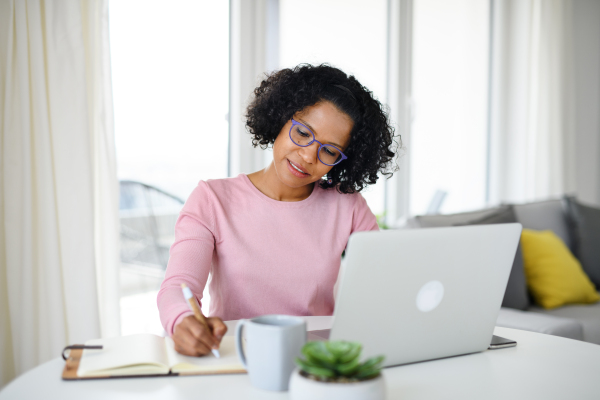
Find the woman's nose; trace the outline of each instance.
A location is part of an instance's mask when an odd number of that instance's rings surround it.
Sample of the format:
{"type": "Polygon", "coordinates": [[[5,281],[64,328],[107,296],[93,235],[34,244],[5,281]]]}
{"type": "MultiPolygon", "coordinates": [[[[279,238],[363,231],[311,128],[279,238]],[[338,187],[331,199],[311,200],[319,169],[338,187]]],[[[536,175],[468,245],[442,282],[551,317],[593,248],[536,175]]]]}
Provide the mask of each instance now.
{"type": "Polygon", "coordinates": [[[310,145],[305,147],[300,147],[300,155],[306,163],[316,163],[318,159],[317,152],[318,154],[319,145],[316,141],[310,145]]]}

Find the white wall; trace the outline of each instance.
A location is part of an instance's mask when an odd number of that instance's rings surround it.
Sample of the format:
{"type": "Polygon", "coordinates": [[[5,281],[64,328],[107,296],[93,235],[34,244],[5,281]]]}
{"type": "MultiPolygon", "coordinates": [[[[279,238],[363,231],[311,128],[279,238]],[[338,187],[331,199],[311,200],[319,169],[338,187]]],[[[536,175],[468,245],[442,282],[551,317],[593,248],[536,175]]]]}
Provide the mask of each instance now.
{"type": "Polygon", "coordinates": [[[600,205],[600,0],[575,0],[573,4],[573,20],[574,64],[576,76],[575,89],[576,140],[576,178],[577,196],[581,201],[592,204],[600,205]]]}

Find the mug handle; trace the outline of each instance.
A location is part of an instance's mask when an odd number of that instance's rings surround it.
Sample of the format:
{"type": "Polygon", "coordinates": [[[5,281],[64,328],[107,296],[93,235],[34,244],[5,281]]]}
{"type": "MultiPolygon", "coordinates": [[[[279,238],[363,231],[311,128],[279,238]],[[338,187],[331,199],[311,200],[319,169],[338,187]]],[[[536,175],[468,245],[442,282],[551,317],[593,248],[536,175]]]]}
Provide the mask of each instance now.
{"type": "Polygon", "coordinates": [[[246,358],[242,345],[242,331],[243,327],[247,321],[248,320],[242,319],[238,321],[235,332],[235,336],[236,350],[238,357],[240,360],[245,369],[247,369],[247,363],[246,358]]]}

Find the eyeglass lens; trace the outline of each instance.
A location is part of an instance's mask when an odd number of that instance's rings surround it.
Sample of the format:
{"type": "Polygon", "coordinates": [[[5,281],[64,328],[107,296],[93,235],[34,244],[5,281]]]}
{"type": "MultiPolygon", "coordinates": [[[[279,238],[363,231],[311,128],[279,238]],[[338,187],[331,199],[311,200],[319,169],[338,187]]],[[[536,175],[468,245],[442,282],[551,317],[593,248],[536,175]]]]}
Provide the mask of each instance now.
{"type": "MultiPolygon", "coordinates": [[[[301,125],[295,124],[291,129],[290,136],[292,140],[296,145],[304,147],[309,145],[314,139],[313,134],[301,125]]],[[[320,147],[318,155],[321,162],[328,165],[333,165],[340,161],[342,157],[340,150],[333,146],[325,144],[320,147]]]]}

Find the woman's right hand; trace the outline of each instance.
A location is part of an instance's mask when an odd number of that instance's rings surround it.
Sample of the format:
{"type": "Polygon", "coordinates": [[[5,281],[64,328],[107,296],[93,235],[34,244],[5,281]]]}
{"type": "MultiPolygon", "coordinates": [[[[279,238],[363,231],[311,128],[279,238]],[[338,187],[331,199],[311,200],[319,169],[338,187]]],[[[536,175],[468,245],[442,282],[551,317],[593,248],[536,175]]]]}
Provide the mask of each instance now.
{"type": "Polygon", "coordinates": [[[207,330],[204,325],[199,322],[193,315],[184,318],[180,323],[175,326],[172,338],[175,344],[175,350],[181,354],[189,356],[202,356],[211,352],[211,349],[218,349],[222,338],[227,331],[227,327],[220,318],[216,317],[207,318],[207,322],[211,330],[207,330]]]}

